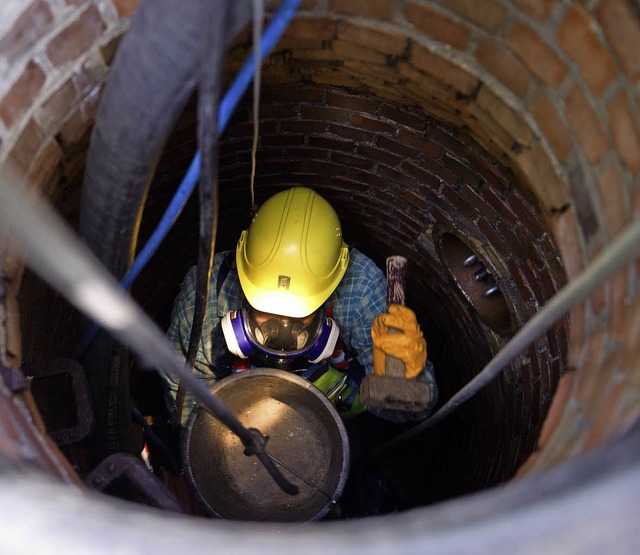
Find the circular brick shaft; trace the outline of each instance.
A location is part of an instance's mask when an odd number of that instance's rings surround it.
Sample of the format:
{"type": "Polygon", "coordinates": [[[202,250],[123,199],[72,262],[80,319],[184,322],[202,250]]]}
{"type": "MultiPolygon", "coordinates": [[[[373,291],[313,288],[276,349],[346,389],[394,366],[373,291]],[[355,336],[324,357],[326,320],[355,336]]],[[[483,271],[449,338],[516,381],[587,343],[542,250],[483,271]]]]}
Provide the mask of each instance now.
{"type": "MultiPolygon", "coordinates": [[[[507,339],[567,281],[572,279],[640,213],[640,109],[638,102],[640,12],[626,0],[602,0],[586,3],[505,1],[469,2],[384,1],[364,3],[307,0],[264,66],[256,186],[258,201],[291,184],[311,185],[332,202],[343,220],[346,239],[382,264],[386,256],[399,253],[410,259],[409,302],[419,315],[444,401],[476,374],[507,339]],[[474,299],[475,290],[454,263],[459,254],[474,254],[500,290],[502,316],[497,324],[474,299]]],[[[523,353],[501,377],[444,424],[426,434],[406,458],[403,451],[387,463],[392,474],[400,467],[408,477],[398,489],[412,492],[407,503],[427,503],[544,470],[614,439],[639,415],[640,303],[637,263],[621,271],[523,353]]],[[[73,223],[90,129],[114,50],[136,6],[136,0],[71,1],[35,0],[2,8],[0,36],[0,163],[13,163],[73,223]]],[[[23,268],[20,259],[3,252],[7,343],[1,356],[10,364],[68,355],[77,339],[68,309],[23,268]]],[[[221,143],[221,212],[219,248],[231,247],[248,220],[252,117],[249,97],[236,113],[221,143]]],[[[163,326],[184,269],[195,260],[196,218],[191,204],[133,292],[163,326]]],[[[188,106],[168,143],[152,186],[141,235],[144,240],[180,179],[195,149],[195,113],[188,106]]],[[[228,54],[228,79],[234,75],[250,49],[249,36],[241,36],[228,54]]]]}

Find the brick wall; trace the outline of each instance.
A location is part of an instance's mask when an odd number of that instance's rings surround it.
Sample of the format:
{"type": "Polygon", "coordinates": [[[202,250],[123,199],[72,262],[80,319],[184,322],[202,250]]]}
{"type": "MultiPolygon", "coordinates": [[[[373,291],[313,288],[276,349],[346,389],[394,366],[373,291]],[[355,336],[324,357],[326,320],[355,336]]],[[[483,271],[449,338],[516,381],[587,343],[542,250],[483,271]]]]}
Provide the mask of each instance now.
{"type": "MultiPolygon", "coordinates": [[[[637,90],[640,62],[636,47],[640,38],[640,13],[627,2],[618,0],[583,3],[486,1],[475,3],[447,0],[434,2],[380,3],[375,11],[357,16],[318,2],[307,2],[307,10],[294,24],[265,70],[265,81],[277,85],[300,82],[341,86],[399,106],[416,107],[468,136],[513,172],[515,183],[536,195],[539,220],[547,225],[569,279],[578,274],[638,212],[638,191],[640,163],[640,117],[637,90]]],[[[575,370],[565,382],[572,381],[570,402],[556,406],[528,468],[542,469],[558,461],[585,451],[620,432],[638,413],[638,348],[630,338],[638,309],[638,265],[625,269],[582,306],[572,311],[568,368],[575,370]],[[594,343],[600,347],[600,353],[593,353],[594,343]]],[[[431,193],[439,190],[425,177],[418,177],[407,160],[397,166],[404,177],[404,198],[412,194],[431,201],[417,185],[422,181],[431,193]]],[[[511,240],[495,224],[480,229],[510,244],[511,240]]],[[[425,229],[439,206],[436,202],[421,214],[425,229]]],[[[417,245],[425,236],[414,233],[407,243],[417,245]]],[[[332,138],[345,132],[336,124],[328,133],[332,138]]],[[[399,140],[405,129],[398,125],[394,139],[399,140]]],[[[368,182],[377,197],[378,180],[368,182]]],[[[411,209],[420,212],[416,201],[411,209]]]]}
{"type": "MultiPolygon", "coordinates": [[[[455,290],[441,257],[439,240],[446,232],[462,238],[482,256],[501,282],[512,323],[521,325],[567,278],[574,278],[640,211],[640,109],[638,105],[640,14],[625,0],[596,0],[586,3],[483,0],[333,2],[308,0],[265,67],[257,187],[261,197],[294,181],[319,188],[337,206],[351,240],[381,262],[386,253],[401,252],[415,260],[410,293],[430,340],[430,354],[445,371],[439,378],[446,393],[452,392],[481,366],[509,335],[492,329],[455,290]]],[[[538,471],[597,446],[621,432],[639,412],[640,377],[638,276],[640,263],[621,272],[520,358],[516,366],[441,432],[432,431],[444,457],[472,456],[466,489],[508,478],[531,452],[535,453],[521,472],[538,471]],[[560,386],[538,443],[536,439],[559,378],[560,386]],[[474,434],[460,434],[472,414],[477,415],[474,434]]],[[[11,160],[72,217],[69,188],[77,187],[88,133],[111,56],[137,2],[37,0],[0,17],[0,162],[11,160]]],[[[225,189],[221,244],[229,244],[246,221],[248,153],[251,129],[247,109],[238,113],[222,147],[222,172],[225,189]]],[[[249,42],[241,36],[229,56],[229,74],[233,75],[248,52],[249,42]]],[[[179,176],[180,164],[167,164],[161,175],[167,187],[179,176]]],[[[5,256],[5,273],[19,284],[19,263],[5,256]]],[[[188,131],[172,152],[183,152],[195,134],[188,131]]],[[[19,359],[20,346],[13,318],[12,354],[19,359]]],[[[179,233],[193,233],[187,222],[179,233]]]]}
{"type": "MultiPolygon", "coordinates": [[[[137,1],[125,0],[34,0],[29,2],[3,4],[0,10],[0,165],[9,164],[22,173],[29,184],[49,195],[64,215],[71,219],[77,207],[77,186],[82,170],[89,135],[108,69],[119,38],[126,30],[137,1]]],[[[8,364],[20,364],[21,356],[19,315],[16,300],[23,273],[22,262],[4,252],[3,272],[10,332],[7,338],[11,346],[3,356],[8,364]]]]}
{"type": "MultiPolygon", "coordinates": [[[[382,268],[387,255],[400,254],[410,259],[409,303],[418,312],[429,343],[430,359],[435,363],[443,400],[448,398],[473,377],[489,358],[566,280],[559,257],[534,196],[517,180],[512,171],[486,152],[465,131],[437,121],[416,108],[402,107],[357,92],[316,85],[270,87],[263,92],[255,195],[260,202],[274,191],[297,184],[313,187],[326,197],[341,215],[347,242],[372,256],[382,268]],[[490,316],[474,309],[457,289],[446,263],[460,269],[465,256],[450,249],[445,237],[457,236],[479,255],[500,287],[508,312],[506,324],[494,326],[490,316]]],[[[482,399],[459,416],[450,430],[460,441],[436,443],[442,456],[434,469],[446,490],[496,483],[512,475],[534,447],[557,381],[566,366],[567,337],[565,323],[557,326],[484,394],[482,399]],[[501,465],[493,465],[491,453],[506,453],[501,465]],[[464,421],[468,434],[459,434],[464,421]]],[[[252,125],[249,101],[236,112],[221,146],[222,226],[234,238],[247,223],[252,125]]],[[[194,243],[193,236],[177,240],[182,244],[194,243]]],[[[476,265],[464,272],[471,275],[480,268],[476,265]]],[[[492,311],[498,300],[488,301],[488,309],[492,311]]]]}

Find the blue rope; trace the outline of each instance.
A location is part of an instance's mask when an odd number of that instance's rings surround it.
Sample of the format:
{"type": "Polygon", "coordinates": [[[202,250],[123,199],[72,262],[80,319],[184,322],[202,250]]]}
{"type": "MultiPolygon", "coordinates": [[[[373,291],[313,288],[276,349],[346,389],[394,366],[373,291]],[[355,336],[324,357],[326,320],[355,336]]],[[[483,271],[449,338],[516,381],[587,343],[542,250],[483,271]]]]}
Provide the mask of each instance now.
{"type": "MultiPolygon", "coordinates": [[[[197,151],[178,189],[157,227],[120,282],[122,289],[129,288],[161,244],[172,226],[180,214],[197,183],[200,175],[200,153],[197,151]]],[[[232,114],[254,76],[253,50],[251,51],[241,69],[219,105],[218,128],[218,134],[222,134],[232,114]]],[[[284,32],[294,15],[301,0],[283,0],[272,20],[262,35],[261,43],[262,61],[269,55],[284,32]]],[[[93,341],[101,328],[95,323],[76,348],[73,355],[76,359],[81,357],[93,341]]]]}

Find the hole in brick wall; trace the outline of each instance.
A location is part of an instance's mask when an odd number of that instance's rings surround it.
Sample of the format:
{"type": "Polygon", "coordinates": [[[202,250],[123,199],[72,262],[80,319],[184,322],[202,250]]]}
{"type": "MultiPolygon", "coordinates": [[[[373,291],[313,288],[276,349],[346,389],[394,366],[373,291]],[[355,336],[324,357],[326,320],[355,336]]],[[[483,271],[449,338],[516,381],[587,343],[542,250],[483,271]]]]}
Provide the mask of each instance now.
{"type": "Polygon", "coordinates": [[[504,334],[511,330],[512,325],[508,307],[503,293],[498,283],[500,278],[493,273],[484,259],[461,239],[451,233],[445,233],[440,236],[437,246],[441,260],[448,270],[453,281],[462,295],[484,321],[496,332],[504,334]]]}

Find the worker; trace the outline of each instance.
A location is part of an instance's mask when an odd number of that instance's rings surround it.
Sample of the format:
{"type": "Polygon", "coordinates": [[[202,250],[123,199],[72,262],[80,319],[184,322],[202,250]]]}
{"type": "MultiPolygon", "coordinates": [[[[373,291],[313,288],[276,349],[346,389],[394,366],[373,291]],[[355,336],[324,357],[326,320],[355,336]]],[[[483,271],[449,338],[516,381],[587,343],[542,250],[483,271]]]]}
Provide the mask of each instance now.
{"type": "MultiPolygon", "coordinates": [[[[417,415],[370,407],[370,412],[388,420],[399,422],[426,417],[438,398],[432,364],[426,358],[426,343],[411,309],[393,305],[387,313],[386,277],[370,258],[344,243],[339,219],[331,205],[311,189],[295,187],[276,194],[263,203],[246,231],[242,232],[235,250],[218,253],[214,258],[203,329],[194,366],[195,374],[210,385],[230,374],[252,367],[271,367],[293,372],[309,380],[327,395],[343,418],[348,419],[367,410],[360,400],[359,385],[363,377],[374,372],[374,349],[403,359],[407,368],[407,375],[428,383],[430,392],[429,407],[417,415]],[[395,335],[398,340],[381,337],[372,343],[372,326],[379,328],[386,326],[402,327],[408,333],[395,335]]],[[[187,273],[173,307],[168,337],[180,356],[186,357],[194,312],[196,273],[193,266],[187,273]]],[[[179,383],[166,374],[164,380],[169,408],[173,410],[179,383]]],[[[193,407],[193,399],[188,393],[180,410],[183,425],[193,407]]]]}

